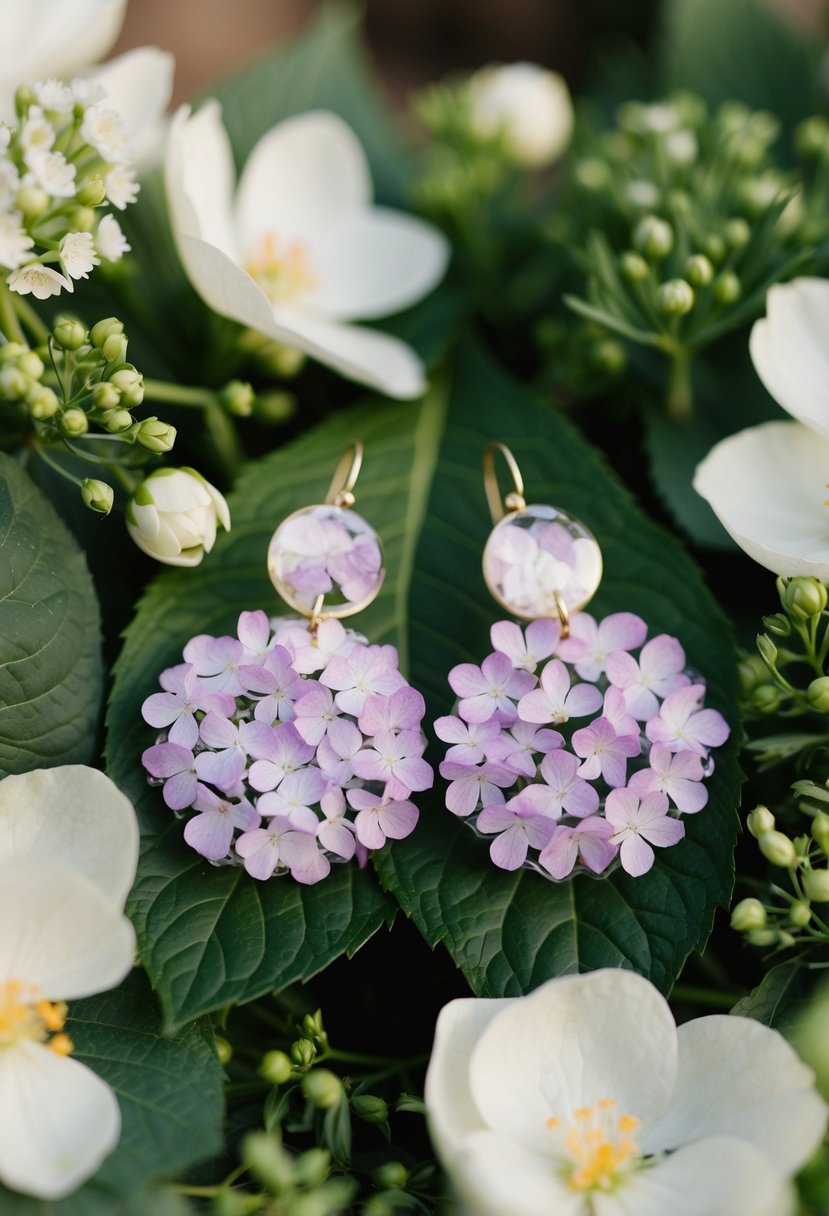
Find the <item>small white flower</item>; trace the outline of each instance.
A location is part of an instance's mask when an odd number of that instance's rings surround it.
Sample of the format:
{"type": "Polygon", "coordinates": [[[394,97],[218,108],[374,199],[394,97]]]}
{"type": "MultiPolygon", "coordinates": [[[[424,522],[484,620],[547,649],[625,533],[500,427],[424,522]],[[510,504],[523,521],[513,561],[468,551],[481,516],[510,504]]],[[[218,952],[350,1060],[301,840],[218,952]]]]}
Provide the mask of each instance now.
{"type": "Polygon", "coordinates": [[[60,246],[61,264],[66,274],[73,279],[87,278],[92,269],[101,263],[94,250],[92,235],[87,232],[70,232],[65,235],[61,241],[60,246]]]}
{"type": "Polygon", "coordinates": [[[676,1027],[668,1005],[649,982],[626,970],[604,970],[550,981],[522,999],[452,1001],[440,1013],[425,1092],[432,1138],[468,1216],[663,1216],[681,1212],[686,1216],[791,1216],[794,1208],[790,1179],[821,1141],[826,1125],[826,1105],[814,1088],[814,1078],[780,1034],[752,1020],[734,1016],[703,1017],[676,1027]]]}
{"type": "Polygon", "coordinates": [[[34,84],[32,87],[36,97],[44,110],[60,113],[66,113],[73,108],[75,99],[70,88],[60,81],[53,78],[34,84]]]}
{"type": "Polygon", "coordinates": [[[93,78],[80,77],[72,80],[70,86],[73,102],[85,107],[91,107],[99,104],[107,96],[105,88],[93,78]]]}
{"type": "Polygon", "coordinates": [[[124,163],[131,158],[131,149],[123,121],[116,111],[99,104],[87,108],[80,130],[82,138],[99,153],[104,160],[112,164],[124,163]]]}
{"type": "Polygon", "coordinates": [[[31,263],[13,271],[7,281],[9,289],[22,295],[31,294],[37,299],[45,300],[60,293],[62,289],[73,292],[72,281],[53,269],[40,263],[31,263]]]}
{"type": "Polygon", "coordinates": [[[670,160],[676,165],[685,166],[693,163],[697,158],[699,149],[697,138],[693,131],[682,129],[670,133],[666,136],[665,143],[666,152],[670,160]]]}
{"type": "Polygon", "coordinates": [[[107,199],[119,210],[123,210],[129,205],[136,201],[139,191],[139,186],[131,169],[123,167],[116,167],[105,176],[104,181],[107,199]]]}
{"type": "Polygon", "coordinates": [[[218,524],[230,531],[230,514],[224,497],[194,469],[164,468],[150,474],[138,488],[128,504],[126,515],[127,530],[137,546],[150,556],[166,564],[182,566],[194,566],[200,563],[204,554],[213,548],[218,524]]]}
{"type": "Polygon", "coordinates": [[[36,184],[47,193],[56,197],[72,198],[76,191],[76,167],[68,162],[62,153],[33,150],[25,155],[25,161],[36,184]]]}
{"type": "Polygon", "coordinates": [[[767,316],[754,324],[749,345],[754,366],[768,391],[797,422],[773,422],[746,429],[716,444],[696,470],[693,488],[707,500],[728,532],[750,557],[779,576],[808,575],[829,580],[829,508],[826,504],[829,468],[829,280],[802,277],[788,284],[773,286],[767,295],[767,316]]]}
{"type": "Polygon", "coordinates": [[[28,155],[32,153],[48,152],[53,146],[56,136],[55,129],[45,116],[42,109],[38,106],[32,105],[29,110],[20,132],[20,144],[27,159],[28,165],[28,155]]]}
{"type": "Polygon", "coordinates": [[[447,242],[434,228],[413,216],[372,205],[372,186],[365,154],[352,130],[332,113],[316,112],[285,120],[262,138],[249,156],[234,199],[233,155],[215,101],[191,117],[186,107],[173,118],[166,154],[165,174],[173,231],[187,274],[202,298],[216,312],[328,364],[350,378],[402,399],[420,395],[425,387],[424,368],[412,349],[395,337],[351,323],[382,317],[406,308],[431,290],[443,275],[448,257],[447,242]]]}
{"type": "Polygon", "coordinates": [[[484,138],[502,135],[506,152],[516,164],[529,168],[541,167],[559,159],[569,143],[573,126],[573,109],[567,85],[561,76],[531,63],[521,62],[507,65],[486,67],[473,74],[468,83],[468,93],[473,129],[484,138]]]}
{"type": "Polygon", "coordinates": [[[22,225],[22,215],[16,211],[0,212],[0,265],[14,270],[24,262],[34,244],[33,240],[26,232],[22,225]]]}
{"type": "Polygon", "coordinates": [[[98,252],[106,261],[115,262],[119,261],[122,256],[131,249],[117,220],[111,215],[107,213],[100,221],[95,236],[95,246],[98,252]]]}

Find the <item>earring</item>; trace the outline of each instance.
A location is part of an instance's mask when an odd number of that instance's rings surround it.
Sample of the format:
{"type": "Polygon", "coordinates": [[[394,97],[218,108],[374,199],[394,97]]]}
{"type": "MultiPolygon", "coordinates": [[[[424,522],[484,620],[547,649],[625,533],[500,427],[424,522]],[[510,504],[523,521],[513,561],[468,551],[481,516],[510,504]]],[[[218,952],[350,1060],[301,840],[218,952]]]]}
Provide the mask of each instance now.
{"type": "Polygon", "coordinates": [[[301,616],[270,619],[263,610],[241,613],[235,637],[196,636],[184,646],[182,663],[160,674],[161,691],[148,697],[141,710],[146,723],[163,731],[141,757],[152,783],[160,785],[166,806],[185,819],[183,839],[211,863],[242,865],[254,879],[290,874],[299,883],[315,883],[329,875],[331,864],[357,858],[362,866],[370,851],[411,834],[419,815],[410,795],[431,788],[434,772],[423,758],[426,742],[421,726],[425,711],[424,699],[401,675],[394,645],[370,645],[365,637],[340,622],[371,604],[385,577],[379,536],[353,508],[364,448],[356,441],[344,452],[324,502],[299,509],[281,522],[268,545],[267,568],[277,593],[301,616]]]}
{"type": "Polygon", "coordinates": [[[449,683],[458,699],[451,714],[434,722],[435,733],[449,746],[439,772],[447,780],[446,807],[489,841],[491,861],[504,870],[526,867],[555,882],[577,873],[605,875],[620,865],[635,877],[652,868],[656,848],[675,846],[685,834],[681,815],[702,811],[709,795],[703,780],[714,770],[711,750],[725,742],[730,729],[718,711],[704,708],[705,683],[686,669],[685,652],[677,639],[665,634],[648,639],[648,626],[637,614],[617,612],[599,621],[582,610],[600,586],[603,559],[597,540],[583,523],[552,505],[527,504],[516,458],[503,443],[492,443],[484,453],[484,483],[493,526],[483,552],[483,578],[497,603],[528,626],[502,619],[491,627],[492,652],[480,664],[462,663],[449,673],[449,683]],[[503,500],[494,463],[500,452],[513,484],[503,500]]]}

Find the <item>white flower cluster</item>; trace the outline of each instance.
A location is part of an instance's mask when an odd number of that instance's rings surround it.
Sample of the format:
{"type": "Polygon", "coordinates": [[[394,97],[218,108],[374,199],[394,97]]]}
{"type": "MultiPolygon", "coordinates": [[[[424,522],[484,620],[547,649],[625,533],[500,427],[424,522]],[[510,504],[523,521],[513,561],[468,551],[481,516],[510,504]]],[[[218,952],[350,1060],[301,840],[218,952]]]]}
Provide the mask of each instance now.
{"type": "Polygon", "coordinates": [[[74,280],[84,278],[102,261],[117,262],[130,248],[118,223],[110,212],[100,215],[100,209],[109,204],[120,210],[136,200],[139,188],[130,165],[131,147],[122,118],[106,104],[106,92],[99,86],[81,78],[68,85],[51,79],[17,91],[17,127],[0,126],[0,265],[11,272],[7,280],[10,290],[44,299],[74,289],[74,280]]]}

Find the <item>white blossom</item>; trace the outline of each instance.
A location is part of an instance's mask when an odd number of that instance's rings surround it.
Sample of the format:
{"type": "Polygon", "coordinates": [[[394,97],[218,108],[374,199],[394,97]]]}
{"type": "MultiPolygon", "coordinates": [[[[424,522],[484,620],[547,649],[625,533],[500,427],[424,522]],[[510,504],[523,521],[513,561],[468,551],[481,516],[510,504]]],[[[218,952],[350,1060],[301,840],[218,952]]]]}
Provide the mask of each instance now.
{"type": "Polygon", "coordinates": [[[194,566],[200,563],[204,554],[212,549],[218,525],[230,530],[230,514],[224,497],[194,469],[163,468],[151,473],[139,487],[127,505],[126,520],[127,530],[138,547],[152,557],[166,564],[182,566],[194,566]]]}
{"type": "Polygon", "coordinates": [[[32,263],[14,270],[7,280],[9,289],[22,295],[31,294],[37,299],[45,300],[60,293],[62,289],[72,292],[74,289],[71,280],[50,267],[39,263],[32,263]]]}
{"type": "Polygon", "coordinates": [[[130,251],[131,247],[127,241],[121,228],[114,216],[107,214],[100,221],[95,236],[95,246],[98,252],[106,261],[117,262],[125,253],[130,251]]]}
{"type": "Polygon", "coordinates": [[[94,250],[92,234],[85,232],[70,232],[63,237],[60,244],[61,264],[66,274],[72,279],[87,278],[92,269],[101,263],[94,250]]]}
{"type": "Polygon", "coordinates": [[[32,238],[28,235],[22,225],[22,215],[16,211],[0,212],[0,265],[14,270],[25,261],[34,243],[32,238]]]}
{"type": "Polygon", "coordinates": [[[76,170],[74,165],[68,162],[62,153],[33,150],[26,155],[25,160],[35,184],[49,194],[57,197],[72,198],[76,191],[76,170]]]}
{"type": "Polygon", "coordinates": [[[105,176],[104,181],[107,199],[118,209],[123,210],[129,205],[136,201],[139,191],[139,186],[131,169],[119,166],[113,169],[105,176]]]}
{"type": "Polygon", "coordinates": [[[572,103],[566,83],[561,76],[532,63],[521,62],[505,65],[495,65],[484,68],[473,74],[468,83],[468,94],[473,130],[486,139],[501,135],[506,153],[516,164],[529,168],[541,167],[558,159],[569,144],[574,120],[572,103]]]}

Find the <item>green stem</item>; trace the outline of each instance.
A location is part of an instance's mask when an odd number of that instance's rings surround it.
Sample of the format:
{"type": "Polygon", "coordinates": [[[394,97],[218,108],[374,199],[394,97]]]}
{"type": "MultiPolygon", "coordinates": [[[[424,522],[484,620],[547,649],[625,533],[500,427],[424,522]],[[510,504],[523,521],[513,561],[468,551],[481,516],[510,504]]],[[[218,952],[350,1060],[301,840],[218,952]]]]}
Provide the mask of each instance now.
{"type": "Polygon", "coordinates": [[[34,445],[34,449],[42,460],[51,468],[66,480],[80,488],[83,480],[75,476],[67,470],[57,461],[47,454],[47,450],[42,446],[38,445],[34,445]]]}
{"type": "Polygon", "coordinates": [[[145,378],[143,384],[145,400],[150,400],[187,407],[204,409],[215,405],[216,401],[215,393],[207,389],[190,386],[177,385],[169,382],[145,378]]]}
{"type": "Polygon", "coordinates": [[[110,470],[111,474],[130,495],[134,492],[143,479],[130,474],[123,466],[117,465],[111,465],[110,470]]]}
{"type": "Polygon", "coordinates": [[[0,327],[8,341],[13,341],[28,345],[18,319],[12,294],[4,282],[0,282],[0,327]]]}
{"type": "Polygon", "coordinates": [[[38,343],[46,343],[49,337],[49,329],[25,299],[16,295],[13,299],[13,306],[18,317],[23,324],[34,337],[38,343]]]}
{"type": "Polygon", "coordinates": [[[667,408],[669,416],[675,421],[683,422],[689,419],[693,411],[693,394],[691,378],[692,353],[688,348],[679,345],[674,348],[670,369],[667,394],[667,408]]]}

